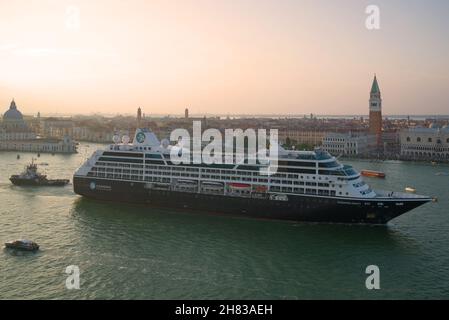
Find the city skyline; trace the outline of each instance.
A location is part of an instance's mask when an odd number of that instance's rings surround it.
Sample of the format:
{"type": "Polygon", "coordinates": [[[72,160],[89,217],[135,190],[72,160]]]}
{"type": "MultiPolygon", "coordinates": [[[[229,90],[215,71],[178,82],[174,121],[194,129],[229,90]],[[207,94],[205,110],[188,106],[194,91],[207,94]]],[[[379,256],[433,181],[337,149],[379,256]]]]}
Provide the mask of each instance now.
{"type": "Polygon", "coordinates": [[[445,32],[448,28],[445,13],[449,12],[449,3],[435,0],[431,7],[419,1],[375,1],[347,1],[344,5],[319,1],[242,1],[235,3],[216,1],[151,2],[133,1],[129,4],[112,1],[91,3],[86,1],[16,1],[0,4],[0,104],[5,109],[14,97],[25,114],[134,114],[137,107],[141,107],[146,115],[182,115],[187,106],[191,115],[209,114],[292,115],[310,114],[325,115],[364,115],[368,113],[368,95],[375,72],[382,88],[383,115],[447,114],[449,103],[449,63],[446,58],[449,53],[445,32]],[[365,25],[366,7],[371,4],[378,5],[380,12],[380,30],[368,30],[365,25]]]}

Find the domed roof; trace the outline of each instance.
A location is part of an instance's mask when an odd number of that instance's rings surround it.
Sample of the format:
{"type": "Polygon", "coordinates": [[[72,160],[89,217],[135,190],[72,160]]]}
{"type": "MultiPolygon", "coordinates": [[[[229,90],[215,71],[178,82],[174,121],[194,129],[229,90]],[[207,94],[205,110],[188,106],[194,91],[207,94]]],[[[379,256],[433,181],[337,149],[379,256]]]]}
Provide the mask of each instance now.
{"type": "Polygon", "coordinates": [[[12,100],[9,110],[5,112],[4,117],[3,115],[3,120],[23,120],[23,116],[21,112],[17,110],[17,108],[16,104],[14,100],[12,100]]]}

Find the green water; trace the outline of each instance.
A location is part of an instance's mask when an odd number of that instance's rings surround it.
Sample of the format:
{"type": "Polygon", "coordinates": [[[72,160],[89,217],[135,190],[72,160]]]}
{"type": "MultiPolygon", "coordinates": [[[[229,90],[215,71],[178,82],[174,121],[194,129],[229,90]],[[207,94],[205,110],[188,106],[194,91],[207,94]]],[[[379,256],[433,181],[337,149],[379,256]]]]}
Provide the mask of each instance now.
{"type": "MultiPolygon", "coordinates": [[[[30,161],[32,154],[21,153],[21,160],[16,159],[17,153],[1,152],[0,157],[0,242],[23,237],[32,239],[40,244],[42,250],[37,253],[15,253],[5,250],[0,251],[0,298],[55,299],[98,299],[102,298],[147,299],[245,299],[376,298],[449,298],[449,176],[435,176],[436,172],[449,172],[449,166],[394,162],[375,163],[363,161],[343,161],[361,169],[383,170],[388,175],[386,180],[366,179],[373,187],[400,190],[411,184],[420,193],[439,197],[439,203],[430,203],[394,220],[384,227],[337,225],[324,225],[256,220],[170,211],[142,206],[99,202],[84,199],[74,194],[71,186],[60,188],[24,188],[12,186],[7,179],[10,175],[21,171],[26,163],[30,161]],[[381,290],[370,291],[365,288],[365,267],[373,264],[379,266],[381,290]],[[65,268],[70,265],[78,265],[81,271],[81,290],[67,290],[65,268]]],[[[36,161],[50,163],[45,169],[50,177],[70,178],[74,171],[97,146],[83,144],[78,155],[43,155],[36,161]]]]}

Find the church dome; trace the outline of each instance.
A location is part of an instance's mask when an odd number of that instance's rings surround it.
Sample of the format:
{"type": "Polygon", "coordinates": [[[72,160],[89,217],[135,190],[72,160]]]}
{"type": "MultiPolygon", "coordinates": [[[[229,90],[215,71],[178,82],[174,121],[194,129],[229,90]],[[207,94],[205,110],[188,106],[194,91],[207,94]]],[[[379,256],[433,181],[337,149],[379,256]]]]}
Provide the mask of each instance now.
{"type": "Polygon", "coordinates": [[[9,110],[5,112],[4,117],[3,115],[3,120],[23,120],[23,116],[21,112],[17,110],[17,107],[14,100],[11,103],[9,110]]]}

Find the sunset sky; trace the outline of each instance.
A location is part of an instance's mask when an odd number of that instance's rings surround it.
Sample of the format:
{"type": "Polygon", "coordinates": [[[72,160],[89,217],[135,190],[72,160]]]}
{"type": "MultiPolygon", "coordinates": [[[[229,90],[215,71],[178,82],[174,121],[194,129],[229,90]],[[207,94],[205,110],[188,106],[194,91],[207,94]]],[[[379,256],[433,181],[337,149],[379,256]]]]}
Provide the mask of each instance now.
{"type": "Polygon", "coordinates": [[[449,114],[449,1],[399,0],[340,0],[239,0],[131,0],[127,1],[109,0],[13,0],[0,0],[0,113],[6,111],[13,96],[23,113],[62,114],[87,113],[133,113],[140,105],[146,114],[181,114],[186,106],[195,114],[367,114],[369,93],[373,75],[377,74],[384,101],[383,114],[449,114]],[[371,4],[380,6],[380,30],[369,30],[365,27],[366,7],[371,4]]]}

